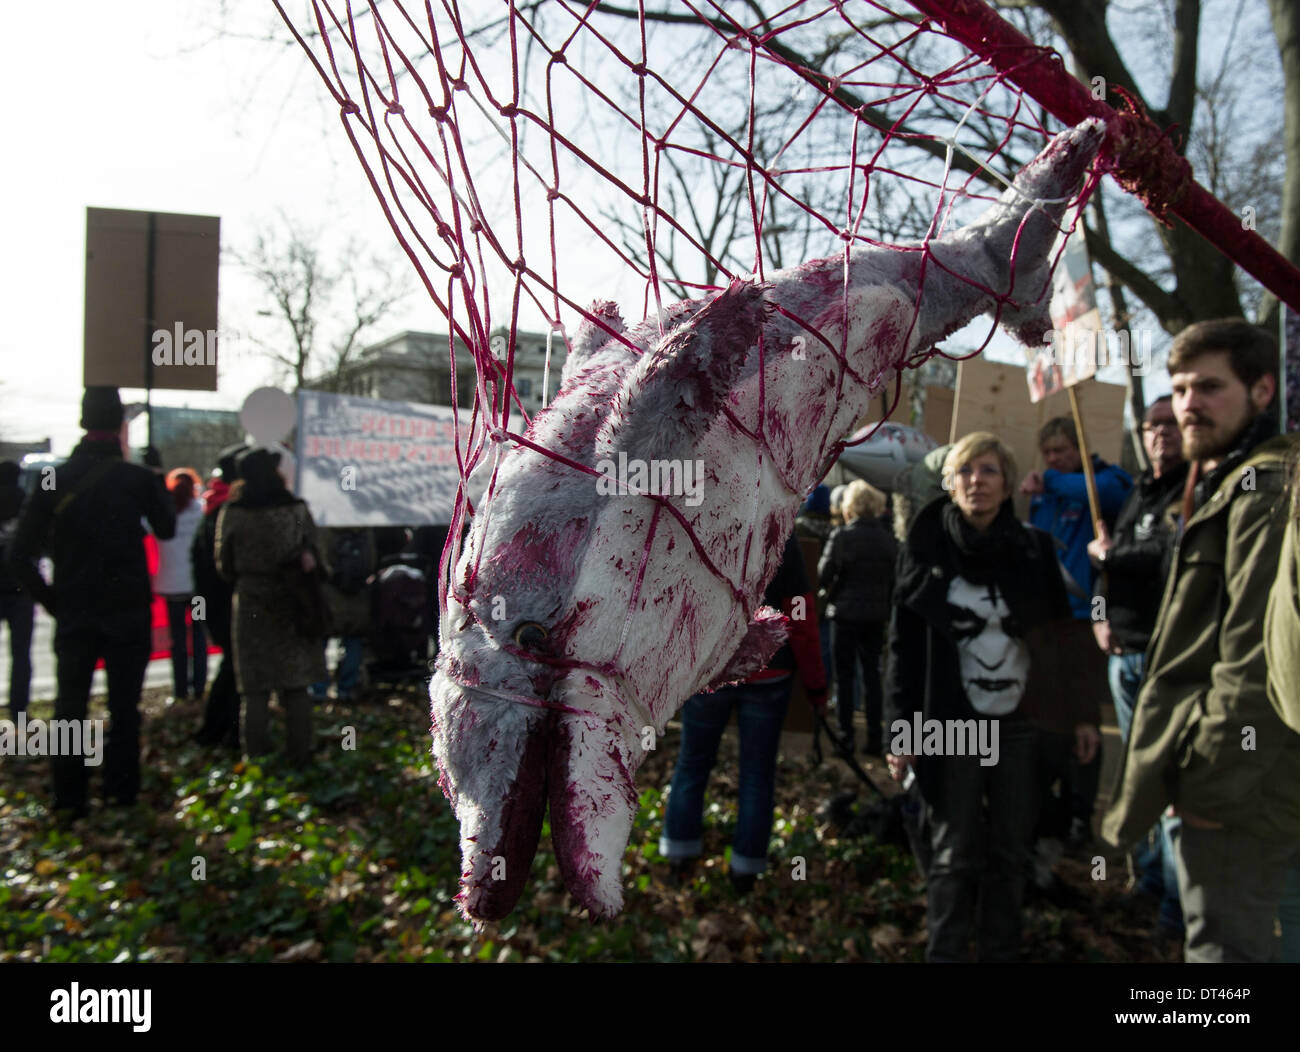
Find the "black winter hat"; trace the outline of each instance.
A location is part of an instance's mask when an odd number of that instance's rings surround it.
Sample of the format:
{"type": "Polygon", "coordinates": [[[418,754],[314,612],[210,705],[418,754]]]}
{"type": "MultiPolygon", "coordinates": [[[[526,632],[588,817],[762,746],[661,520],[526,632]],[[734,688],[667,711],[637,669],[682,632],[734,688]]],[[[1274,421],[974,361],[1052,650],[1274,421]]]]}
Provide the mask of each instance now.
{"type": "Polygon", "coordinates": [[[281,458],[280,453],[263,447],[254,447],[240,454],[237,459],[239,477],[255,486],[260,483],[271,483],[278,478],[277,471],[281,458]]]}
{"type": "Polygon", "coordinates": [[[218,454],[217,465],[223,480],[228,484],[233,484],[240,476],[238,461],[241,455],[250,448],[245,444],[238,444],[226,448],[218,454]]]}
{"type": "Polygon", "coordinates": [[[124,411],[117,388],[105,386],[89,386],[85,390],[82,402],[82,412],[80,426],[87,431],[97,430],[116,431],[120,429],[124,418],[124,411]]]}

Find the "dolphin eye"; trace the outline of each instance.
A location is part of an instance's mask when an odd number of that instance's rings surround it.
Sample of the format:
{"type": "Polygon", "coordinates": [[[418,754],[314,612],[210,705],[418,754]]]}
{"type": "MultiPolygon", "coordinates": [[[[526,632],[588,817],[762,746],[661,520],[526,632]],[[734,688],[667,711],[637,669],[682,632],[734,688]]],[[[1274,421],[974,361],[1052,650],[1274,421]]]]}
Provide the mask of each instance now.
{"type": "Polygon", "coordinates": [[[549,639],[549,632],[543,625],[532,621],[522,623],[516,628],[513,637],[516,644],[526,649],[537,649],[549,639]]]}

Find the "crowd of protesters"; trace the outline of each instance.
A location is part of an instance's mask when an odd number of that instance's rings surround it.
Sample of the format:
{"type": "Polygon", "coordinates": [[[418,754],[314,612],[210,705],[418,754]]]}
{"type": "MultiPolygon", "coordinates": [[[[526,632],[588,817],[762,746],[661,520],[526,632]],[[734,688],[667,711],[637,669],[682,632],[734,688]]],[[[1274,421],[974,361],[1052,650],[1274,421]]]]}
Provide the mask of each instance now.
{"type": "MultiPolygon", "coordinates": [[[[740,809],[730,861],[730,880],[743,895],[767,866],[780,735],[797,673],[814,707],[824,711],[833,685],[842,756],[854,758],[856,697],[862,696],[865,747],[920,802],[915,841],[927,888],[928,960],[978,960],[1017,960],[1026,889],[1049,882],[1062,850],[1091,851],[1095,836],[1133,853],[1128,907],[1148,909],[1161,935],[1182,939],[1186,961],[1269,961],[1276,922],[1281,921],[1284,960],[1300,959],[1300,435],[1278,436],[1275,343],[1240,319],[1192,324],[1175,338],[1168,361],[1172,393],[1148,405],[1140,429],[1150,467],[1137,479],[1093,456],[1089,496],[1081,442],[1069,417],[1048,421],[1037,438],[1044,468],[1021,475],[1009,446],[994,432],[975,432],[933,452],[896,481],[891,530],[884,495],[864,482],[813,494],[800,528],[822,545],[815,590],[794,537],[764,598],[791,618],[790,643],[744,683],[688,699],[660,849],[680,877],[700,855],[704,793],[729,716],[737,710],[741,744],[740,809]],[[992,726],[993,754],[935,746],[893,727],[992,726]],[[1097,823],[1103,704],[1114,705],[1123,751],[1105,815],[1097,823]],[[1030,498],[1028,523],[1013,511],[1015,493],[1030,498]]],[[[312,708],[329,687],[323,638],[332,631],[342,640],[337,696],[355,697],[368,627],[368,586],[386,571],[417,635],[433,629],[428,593],[401,590],[433,567],[409,530],[385,559],[371,530],[318,531],[306,504],[289,491],[273,450],[241,447],[224,452],[203,493],[198,473],[130,463],[123,458],[121,401],[113,388],[86,389],[82,439],[58,474],[24,501],[14,471],[0,466],[0,610],[13,642],[11,715],[27,708],[34,601],[56,618],[57,719],[84,719],[96,661],[106,664],[110,720],[103,788],[110,804],[132,805],[139,790],[140,695],[151,648],[150,606],[156,594],[167,600],[175,700],[204,695],[209,637],[223,650],[197,740],[259,756],[273,749],[267,718],[272,694],[285,713],[287,757],[300,766],[312,758],[312,708]],[[146,527],[159,542],[159,568],[151,581],[143,543],[146,527]],[[48,584],[36,565],[48,553],[55,569],[48,584]]],[[[74,818],[87,813],[88,770],[77,757],[54,757],[54,811],[74,818]]]]}
{"type": "MultiPolygon", "coordinates": [[[[1120,903],[1150,916],[1158,938],[1182,941],[1185,961],[1268,961],[1280,921],[1283,961],[1300,961],[1300,438],[1277,433],[1277,344],[1241,319],[1196,323],[1176,336],[1168,362],[1172,393],[1151,402],[1139,426],[1150,467],[1137,478],[1092,456],[1095,512],[1088,495],[1081,444],[1071,417],[1048,420],[1037,436],[1044,469],[1019,476],[1012,452],[996,434],[980,431],[934,451],[896,481],[893,515],[898,556],[879,515],[881,500],[861,481],[811,498],[799,521],[803,534],[823,542],[820,576],[842,750],[850,751],[860,681],[869,754],[885,746],[889,772],[920,798],[916,853],[927,880],[927,960],[967,960],[973,936],[977,960],[1016,960],[1021,914],[1027,888],[1053,886],[1055,863],[1068,848],[1091,861],[1098,832],[1110,846],[1131,851],[1132,885],[1120,903]],[[918,745],[889,732],[900,726],[997,723],[997,759],[918,745]],[[1113,704],[1123,752],[1101,821],[1094,816],[1101,766],[1101,711],[1113,704]],[[1030,498],[1028,524],[1018,520],[1012,505],[1016,492],[1030,498]],[[878,701],[880,638],[885,638],[883,708],[878,701]]],[[[666,835],[679,865],[687,850],[666,835]]]]}
{"type": "MultiPolygon", "coordinates": [[[[116,388],[90,387],[82,402],[83,437],[67,459],[25,494],[16,464],[0,465],[0,616],[8,623],[12,655],[8,713],[15,719],[28,708],[32,670],[30,654],[36,602],[55,619],[56,720],[86,719],[93,672],[102,659],[106,673],[109,716],[103,786],[107,804],[128,807],[135,803],[140,783],[140,699],[153,645],[152,605],[156,596],[165,606],[171,644],[172,705],[205,699],[196,741],[260,757],[282,746],[291,764],[306,765],[312,754],[312,705],[330,687],[325,665],[327,636],[336,624],[344,642],[339,697],[355,699],[363,648],[378,610],[370,600],[372,586],[390,564],[403,564],[402,585],[419,584],[417,611],[406,611],[407,649],[397,666],[417,679],[427,674],[431,594],[428,557],[414,550],[414,532],[400,529],[381,559],[374,530],[336,530],[338,541],[362,537],[360,562],[343,557],[335,574],[328,561],[326,531],[317,531],[306,503],[290,494],[276,451],[240,446],[221,452],[205,491],[197,471],[182,467],[165,474],[152,450],[139,465],[125,458],[122,403],[116,388]],[[286,719],[286,742],[272,742],[268,730],[269,703],[273,693],[286,719]],[[217,675],[208,685],[208,638],[223,651],[217,675]],[[145,543],[146,530],[157,541],[158,567],[150,574],[145,543]],[[38,561],[48,555],[54,569],[48,582],[38,561]]],[[[52,810],[60,821],[83,818],[89,811],[89,771],[80,756],[55,756],[52,810]]]]}

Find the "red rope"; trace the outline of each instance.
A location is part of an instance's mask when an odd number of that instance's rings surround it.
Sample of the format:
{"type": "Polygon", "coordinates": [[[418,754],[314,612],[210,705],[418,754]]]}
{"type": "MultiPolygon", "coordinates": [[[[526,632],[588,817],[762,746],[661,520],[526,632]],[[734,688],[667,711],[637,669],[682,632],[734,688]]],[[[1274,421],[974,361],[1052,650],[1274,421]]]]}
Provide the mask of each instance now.
{"type": "MultiPolygon", "coordinates": [[[[425,0],[419,12],[398,1],[368,3],[370,21],[355,19],[350,1],[311,0],[317,35],[310,44],[275,3],[339,107],[341,122],[381,209],[437,310],[445,316],[460,485],[440,569],[439,595],[444,611],[451,596],[467,605],[480,569],[481,549],[462,581],[452,581],[465,521],[476,513],[466,497],[467,481],[492,450],[488,509],[506,443],[532,450],[585,475],[595,470],[528,438],[528,407],[515,390],[516,332],[527,309],[570,342],[563,316],[580,317],[642,354],[586,303],[603,290],[589,279],[576,288],[563,257],[570,228],[643,287],[642,306],[662,328],[680,322],[684,309],[664,287],[710,293],[736,278],[763,277],[776,262],[765,243],[775,215],[794,216],[811,237],[836,238],[846,267],[855,247],[921,252],[921,276],[907,338],[916,325],[931,255],[927,245],[902,247],[871,237],[873,190],[882,185],[934,197],[931,236],[947,228],[957,203],[979,198],[966,171],[936,180],[907,158],[895,163],[886,149],[895,140],[946,142],[965,113],[996,123],[989,137],[967,136],[980,163],[991,165],[1022,135],[1041,141],[1049,133],[1022,102],[1018,77],[1032,76],[1044,60],[1040,49],[998,47],[1002,63],[991,74],[971,48],[956,48],[929,23],[888,30],[889,8],[872,0],[792,0],[760,23],[746,23],[744,6],[689,0],[671,10],[692,15],[705,30],[699,52],[659,63],[664,36],[678,31],[649,19],[640,0],[633,20],[615,19],[592,0],[510,1],[497,26],[468,26],[455,0],[425,0]],[[666,178],[671,165],[699,160],[714,174],[736,172],[742,181],[741,218],[751,235],[739,253],[735,237],[709,235],[689,219],[694,201],[678,199],[666,178]],[[766,112],[762,85],[774,75],[811,92],[807,110],[784,126],[766,112]],[[625,243],[595,206],[591,183],[640,216],[639,244],[625,243]],[[809,32],[822,41],[838,36],[844,54],[802,64],[791,57],[809,32]],[[475,406],[462,427],[456,366],[467,352],[475,365],[475,406]],[[843,152],[828,153],[814,132],[848,121],[843,152]],[[706,282],[668,266],[689,256],[707,264],[716,277],[706,282]],[[500,135],[509,156],[481,163],[482,135],[500,135]],[[839,180],[835,205],[821,207],[809,188],[839,180]],[[510,331],[502,356],[493,354],[490,334],[504,325],[510,331]],[[592,136],[588,109],[609,121],[607,134],[592,136]],[[884,131],[867,124],[867,110],[886,114],[884,131]],[[617,138],[636,136],[634,158],[617,138]],[[864,24],[871,15],[881,15],[880,31],[864,24]]],[[[833,341],[805,319],[785,315],[836,358],[835,398],[850,385],[875,384],[887,368],[897,367],[891,413],[901,394],[901,371],[941,351],[926,347],[865,377],[849,365],[847,279],[839,290],[840,335],[833,341]]],[[[747,538],[737,583],[712,562],[684,514],[661,496],[645,496],[656,503],[631,602],[636,603],[653,540],[665,512],[690,540],[703,565],[752,616],[744,588],[753,543],[747,538]]],[[[759,336],[759,412],[751,425],[724,406],[725,419],[756,446],[757,463],[784,472],[765,435],[767,343],[759,336]]],[[[1041,290],[996,290],[977,285],[1002,310],[1041,290]]],[[[845,447],[826,421],[819,448],[829,457],[845,447]]],[[[793,494],[804,480],[782,476],[793,494]]]]}

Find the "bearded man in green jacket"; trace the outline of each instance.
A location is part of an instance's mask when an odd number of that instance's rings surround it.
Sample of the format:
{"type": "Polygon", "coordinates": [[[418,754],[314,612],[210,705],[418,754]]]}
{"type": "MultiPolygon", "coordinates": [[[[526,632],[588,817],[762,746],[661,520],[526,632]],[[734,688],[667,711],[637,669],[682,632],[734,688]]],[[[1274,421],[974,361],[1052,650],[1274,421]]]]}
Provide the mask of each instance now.
{"type": "Polygon", "coordinates": [[[1178,541],[1146,662],[1146,670],[1119,779],[1101,830],[1108,841],[1124,847],[1139,839],[1170,804],[1182,821],[1173,839],[1186,925],[1185,959],[1190,962],[1267,961],[1272,957],[1273,926],[1287,868],[1300,862],[1300,736],[1279,718],[1268,698],[1263,621],[1286,530],[1289,493],[1288,457],[1294,457],[1300,436],[1280,436],[1269,409],[1276,395],[1277,349],[1270,337],[1239,318],[1194,324],[1177,335],[1169,356],[1174,408],[1190,468],[1178,541]]]}

